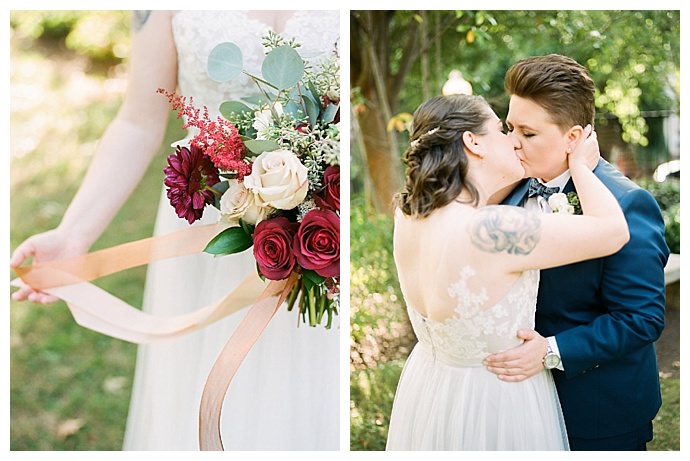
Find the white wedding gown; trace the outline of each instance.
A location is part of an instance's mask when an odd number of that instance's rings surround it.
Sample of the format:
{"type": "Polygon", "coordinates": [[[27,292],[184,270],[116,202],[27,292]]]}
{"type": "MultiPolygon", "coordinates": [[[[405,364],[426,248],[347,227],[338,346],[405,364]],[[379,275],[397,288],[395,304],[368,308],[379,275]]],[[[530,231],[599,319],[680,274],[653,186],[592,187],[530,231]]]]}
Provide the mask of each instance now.
{"type": "MultiPolygon", "coordinates": [[[[283,307],[275,316],[241,366],[230,387],[223,408],[221,425],[225,450],[337,450],[339,445],[339,325],[336,320],[331,330],[298,325],[296,311],[289,312],[283,307]]],[[[209,371],[225,343],[246,312],[247,308],[202,330],[177,339],[139,347],[131,403],[124,443],[125,450],[198,450],[198,416],[201,393],[209,371]]],[[[256,86],[248,77],[220,85],[210,80],[205,72],[207,56],[213,47],[223,41],[234,41],[244,53],[244,67],[258,76],[265,51],[260,44],[269,27],[241,11],[180,11],[173,17],[173,28],[179,63],[179,90],[182,95],[193,96],[196,107],[207,106],[214,118],[221,101],[257,94],[256,86]]],[[[256,268],[251,249],[240,254],[216,258],[202,254],[155,263],[149,266],[144,301],[144,310],[160,316],[172,316],[195,310],[212,302],[228,292],[256,268]]],[[[281,35],[287,38],[294,37],[301,45],[300,54],[315,64],[333,50],[339,35],[339,11],[310,11],[297,13],[289,19],[281,35]]],[[[190,226],[185,220],[178,218],[163,192],[154,233],[159,235],[190,226]]],[[[218,216],[214,207],[208,207],[200,224],[216,222],[218,216]]]]}
{"type": "Polygon", "coordinates": [[[491,354],[520,344],[514,333],[519,329],[533,329],[539,277],[539,271],[525,271],[498,303],[484,307],[483,293],[473,293],[467,287],[467,280],[475,273],[467,267],[462,270],[458,281],[448,288],[448,295],[457,300],[454,315],[443,321],[434,321],[426,318],[408,304],[408,312],[418,342],[407,360],[398,385],[391,416],[386,450],[568,450],[568,443],[561,408],[550,372],[544,371],[520,383],[502,382],[482,365],[482,359],[491,354]]]}

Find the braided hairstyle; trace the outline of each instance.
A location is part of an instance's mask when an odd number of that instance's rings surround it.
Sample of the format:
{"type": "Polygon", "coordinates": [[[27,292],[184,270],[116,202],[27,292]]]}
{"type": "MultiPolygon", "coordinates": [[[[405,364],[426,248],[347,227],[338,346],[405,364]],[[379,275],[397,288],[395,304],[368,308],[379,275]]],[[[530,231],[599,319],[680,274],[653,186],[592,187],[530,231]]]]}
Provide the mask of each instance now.
{"type": "Polygon", "coordinates": [[[404,214],[416,218],[428,217],[433,211],[446,205],[457,199],[464,188],[469,192],[472,204],[476,205],[479,199],[476,187],[467,180],[469,164],[461,136],[466,130],[479,135],[487,133],[483,125],[489,120],[490,106],[482,97],[467,95],[448,95],[434,97],[423,103],[414,113],[411,144],[404,154],[403,161],[406,167],[406,181],[402,192],[396,195],[396,204],[404,214]]]}

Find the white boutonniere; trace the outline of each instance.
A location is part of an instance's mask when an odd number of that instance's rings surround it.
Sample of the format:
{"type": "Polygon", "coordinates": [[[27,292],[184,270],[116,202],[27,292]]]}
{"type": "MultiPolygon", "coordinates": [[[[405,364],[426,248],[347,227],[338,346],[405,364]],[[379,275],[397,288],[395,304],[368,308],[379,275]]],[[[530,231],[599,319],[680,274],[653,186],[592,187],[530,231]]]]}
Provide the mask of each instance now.
{"type": "Polygon", "coordinates": [[[575,192],[564,193],[560,192],[551,195],[548,200],[548,204],[554,213],[582,214],[579,198],[575,192]]]}

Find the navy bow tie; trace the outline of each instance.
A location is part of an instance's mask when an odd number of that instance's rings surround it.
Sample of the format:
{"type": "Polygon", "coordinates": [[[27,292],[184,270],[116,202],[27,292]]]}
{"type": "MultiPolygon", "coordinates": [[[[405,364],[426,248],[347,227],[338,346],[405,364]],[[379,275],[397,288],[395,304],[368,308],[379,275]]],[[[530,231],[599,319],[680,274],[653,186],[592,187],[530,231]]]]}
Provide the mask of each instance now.
{"type": "Polygon", "coordinates": [[[548,201],[549,197],[555,193],[559,193],[560,189],[559,187],[548,187],[541,183],[535,178],[530,178],[529,182],[528,195],[528,199],[539,195],[548,201]]]}

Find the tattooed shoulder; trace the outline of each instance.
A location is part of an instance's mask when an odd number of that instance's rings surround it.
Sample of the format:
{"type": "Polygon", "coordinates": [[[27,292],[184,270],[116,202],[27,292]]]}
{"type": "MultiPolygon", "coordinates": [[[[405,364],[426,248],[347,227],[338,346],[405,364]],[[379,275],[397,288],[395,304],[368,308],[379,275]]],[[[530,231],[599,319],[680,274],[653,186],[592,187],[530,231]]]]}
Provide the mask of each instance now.
{"type": "Polygon", "coordinates": [[[133,27],[135,31],[141,30],[149,18],[152,10],[134,10],[133,12],[132,21],[133,27]]]}
{"type": "Polygon", "coordinates": [[[541,223],[538,215],[518,207],[508,206],[487,206],[478,211],[477,215],[470,225],[470,235],[472,243],[484,252],[495,253],[505,252],[509,254],[522,255],[529,254],[535,247],[540,239],[541,223]]]}

